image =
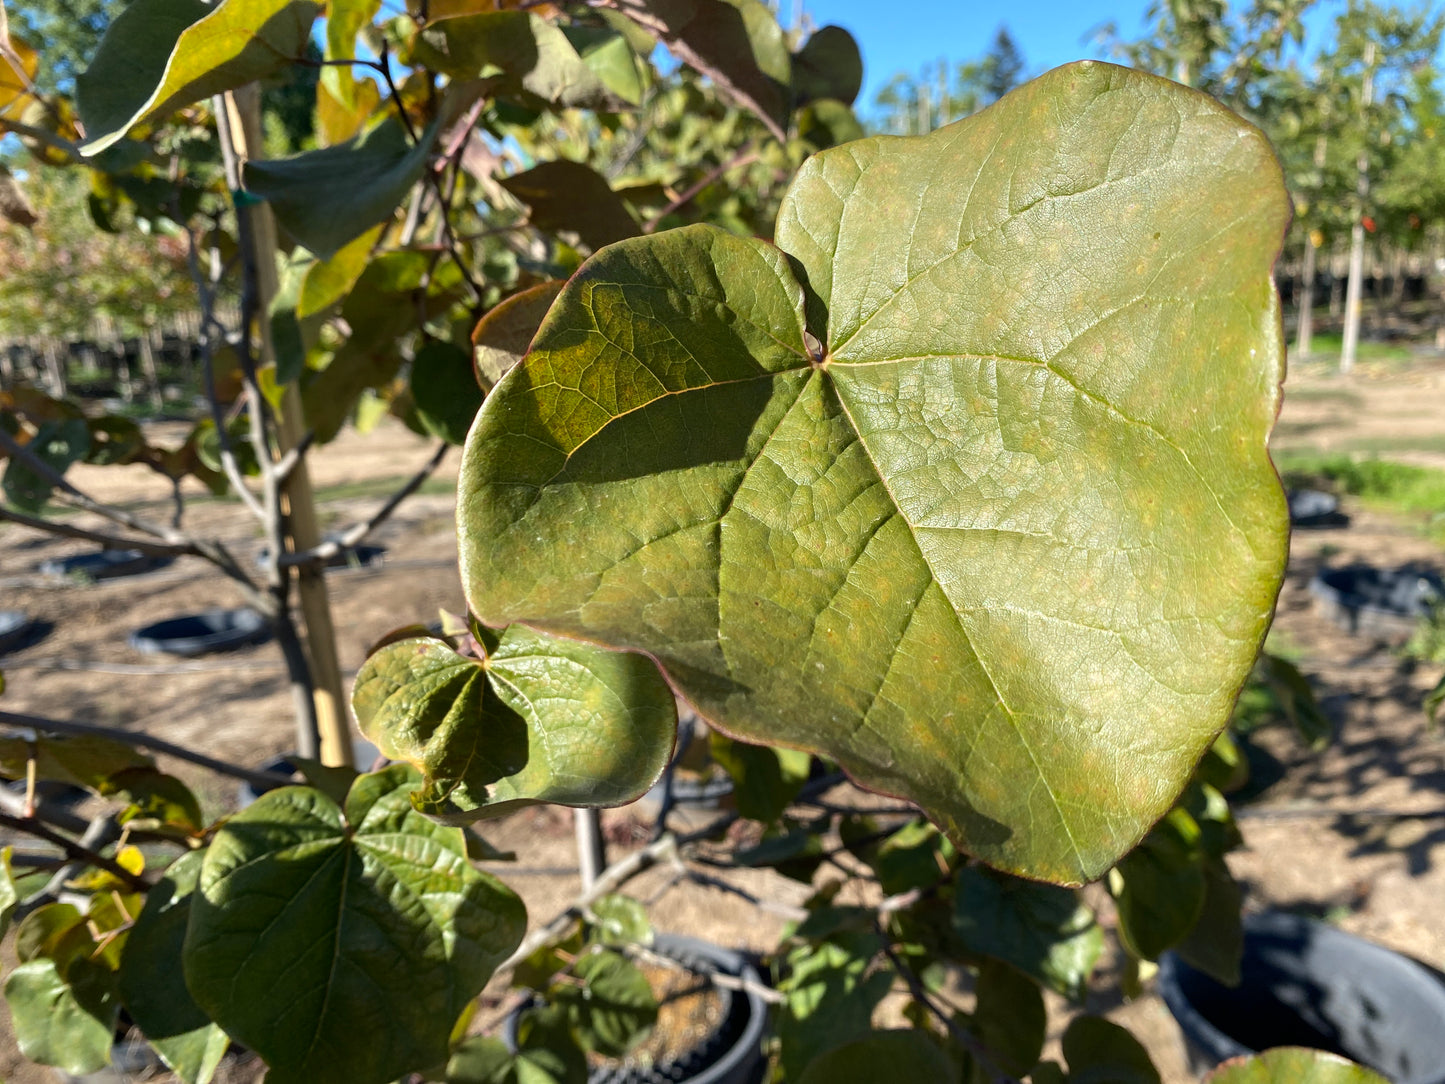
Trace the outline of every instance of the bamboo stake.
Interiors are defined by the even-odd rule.
[[[323,568],[315,566],[298,568],[298,592],[312,674],[317,721],[321,739],[321,761],[328,766],[353,766],[353,751],[347,720],[334,630]],[[252,217],[260,293],[260,354],[262,362],[274,364],[275,357],[267,314],[279,287],[276,265],[277,240],[275,222],[268,205],[257,204]],[[322,541],[304,453],[286,479],[288,549],[292,552],[311,550]],[[225,95],[227,124],[240,159],[259,158],[263,147],[259,87],[255,83]],[[305,430],[298,384],[284,387],[277,428],[283,456],[301,443]]]

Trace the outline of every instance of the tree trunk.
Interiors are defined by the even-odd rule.
[[[51,395],[55,398],[62,399],[67,397],[68,391],[65,373],[65,364],[58,343],[53,339],[45,339],[43,346],[44,365]]]
[[[1362,150],[1357,157],[1357,187],[1352,229],[1340,367],[1341,373],[1349,373],[1354,367],[1360,327],[1364,245],[1364,231],[1363,219],[1369,188],[1368,158]],[[1365,72],[1363,82],[1362,111],[1368,111],[1373,99],[1375,48],[1373,41],[1365,44],[1364,55]]]
[[[146,329],[139,338],[139,347],[141,367],[146,381],[149,399],[153,409],[158,413],[163,409],[164,401],[152,340],[152,329]]]
[[[1298,318],[1296,342],[1296,352],[1301,359],[1309,358],[1312,347],[1314,295],[1314,283],[1316,271],[1317,251],[1312,235],[1307,234],[1303,263],[1301,288],[1298,295]]]

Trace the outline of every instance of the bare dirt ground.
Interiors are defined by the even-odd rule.
[[[1284,731],[1264,731],[1258,742],[1287,766],[1284,777],[1240,813],[1247,848],[1231,857],[1231,867],[1247,886],[1247,907],[1288,906],[1328,915],[1340,925],[1445,969],[1445,740],[1426,733],[1418,702],[1439,673],[1405,667],[1389,647],[1346,635],[1315,610],[1305,585],[1321,563],[1423,561],[1445,570],[1445,555],[1424,539],[1416,524],[1347,506],[1355,518],[1349,529],[1296,533],[1273,637],[1295,653],[1339,731],[1336,742],[1324,753],[1310,753]],[[86,547],[5,527],[0,530],[0,609],[24,609],[53,626],[45,638],[0,660],[7,677],[6,708],[136,728],[239,762],[256,763],[292,745],[290,707],[275,646],[264,645],[183,665],[139,654],[126,645],[127,632],[152,620],[239,601],[231,585],[199,562],[183,562],[143,577],[87,586],[46,582],[33,571],[40,560]],[[1344,448],[1393,441],[1390,457],[1445,466],[1445,366],[1434,364],[1339,376],[1300,366],[1290,380],[1277,440],[1291,447]],[[329,576],[344,669],[353,674],[370,642],[397,625],[434,619],[439,607],[462,610],[450,495],[413,497],[378,534],[388,559],[378,570],[342,571]],[[525,899],[535,924],[547,920],[578,891],[570,813],[534,808],[487,826],[488,839],[521,855],[516,868],[495,868]],[[660,895],[653,911],[656,927],[759,949],[775,943],[785,919],[732,893],[688,884],[668,891],[670,872],[659,868],[628,886],[642,900]],[[349,434],[312,455],[313,473],[324,498],[340,484],[404,478],[427,458],[427,444],[395,425],[363,437]],[[1190,1082],[1177,1029],[1156,996],[1123,1005],[1106,967],[1089,1004],[1134,1029],[1147,1043],[1167,1084]],[[146,502],[141,510],[159,519],[169,514],[166,487],[142,469],[77,469],[73,480],[111,502]],[[187,527],[221,537],[249,556],[258,541],[244,509],[235,502],[201,501],[187,512]],[[380,484],[353,488],[323,505],[327,522],[337,525],[368,514],[387,490]],[[762,871],[728,877],[746,893],[796,905],[807,888]],[[18,1058],[0,1005],[0,1079],[25,1084],[53,1079]],[[614,858],[639,844],[646,830],[634,810],[603,814]],[[214,813],[234,803],[234,785],[170,764],[196,786]],[[455,477],[454,452],[437,477]],[[256,1079],[255,1070],[242,1068],[232,1079]]]

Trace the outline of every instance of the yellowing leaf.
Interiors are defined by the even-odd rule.
[[[213,7],[200,0],[132,0],[112,21],[90,66],[76,81],[77,101],[88,140],[80,148],[85,155],[95,155],[122,137],[133,125],[204,98],[257,80],[301,56],[319,6],[309,0],[222,0]]]

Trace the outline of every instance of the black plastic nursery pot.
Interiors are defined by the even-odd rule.
[[[1350,522],[1350,517],[1339,510],[1339,501],[1335,495],[1319,490],[1302,489],[1288,491],[1287,497],[1291,526],[1297,529],[1324,529],[1346,527]]]
[[[23,648],[42,638],[48,630],[48,626],[22,611],[10,610],[0,610],[0,655]]]
[[[131,633],[128,640],[131,647],[145,653],[160,653],[188,657],[194,657],[264,642],[271,637],[271,629],[264,616],[255,610],[244,609],[211,609],[201,613],[174,618],[144,627]]]
[[[1445,581],[1433,571],[1412,564],[1393,569],[1383,569],[1361,564],[1322,570],[1310,580],[1309,590],[1316,602],[1336,624],[1354,634],[1368,635],[1387,640],[1403,640],[1413,632],[1420,619],[1428,615],[1432,606],[1445,599]]]
[[[767,1005],[755,989],[741,991],[715,985],[714,989],[724,1002],[720,1025],[678,1059],[654,1064],[629,1063],[595,1066],[589,1071],[588,1084],[761,1084],[768,1065],[761,1046],[767,1030]],[[743,954],[702,940],[681,935],[657,933],[651,951],[676,961],[697,975],[724,974],[737,977],[756,987],[762,985],[759,973]],[[520,1016],[527,1006],[521,1007],[507,1019],[503,1038],[510,1048],[515,1049]]]
[[[172,564],[172,558],[147,554],[137,550],[123,549],[102,549],[102,550],[49,559],[37,566],[42,574],[57,578],[77,578],[96,581],[143,574]]]
[[[1201,1073],[1227,1059],[1279,1046],[1302,1046],[1337,1053],[1376,1070],[1396,1084],[1445,1084],[1445,985],[1432,971],[1407,957],[1324,924],[1297,915],[1271,912],[1246,917],[1241,984],[1229,989],[1168,952],[1160,959],[1159,990],[1185,1037],[1191,1070]]]

